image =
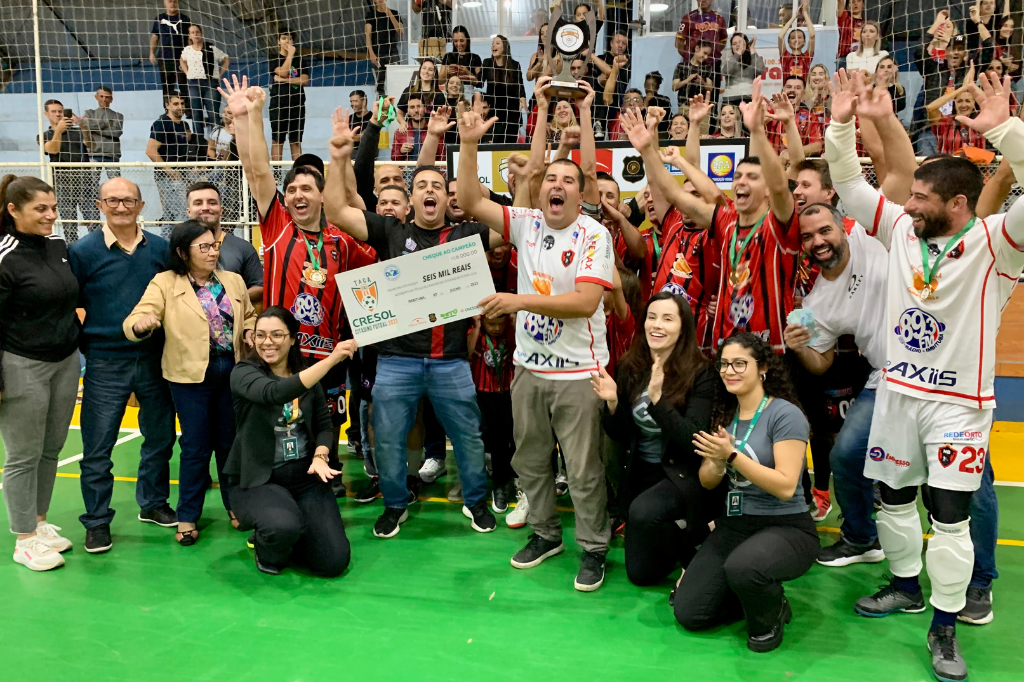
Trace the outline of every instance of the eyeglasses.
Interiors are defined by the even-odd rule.
[[[111,197],[100,200],[109,208],[116,209],[119,204],[123,204],[126,209],[133,209],[138,203],[140,199],[132,198],[120,198]]]
[[[625,104],[641,104],[643,101],[643,99],[639,97],[628,97],[623,100]]]
[[[731,367],[735,373],[742,374],[746,369],[749,363],[743,359],[739,359],[732,361],[720,360],[717,364],[717,368],[720,373],[724,373]]]
[[[282,341],[289,336],[288,332],[277,330],[279,331],[274,331],[269,334],[262,331],[256,331],[254,334],[255,341],[260,342],[267,340],[268,338],[277,343]]]
[[[206,254],[212,249],[219,251],[220,249],[220,242],[215,242],[213,243],[193,244],[191,246],[199,249],[201,253]]]

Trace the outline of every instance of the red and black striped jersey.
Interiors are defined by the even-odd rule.
[[[787,224],[780,224],[772,211],[768,211],[760,227],[742,253],[735,274],[731,272],[730,253],[732,236],[737,233],[737,249],[753,227],[739,227],[736,208],[719,206],[715,210],[712,227],[715,241],[720,245],[721,276],[718,291],[718,303],[712,329],[712,348],[716,349],[727,338],[734,333],[746,331],[753,332],[769,343],[778,354],[784,351],[783,334],[787,315],[792,311],[799,259],[801,254],[798,215],[795,211]]]
[[[264,307],[279,305],[289,309],[301,325],[298,337],[303,355],[313,359],[323,359],[331,353],[335,342],[351,337],[342,310],[343,304],[336,285],[335,274],[372,264],[377,259],[374,251],[330,223],[322,228],[323,240],[319,241],[320,233],[307,232],[297,228],[278,195],[274,198],[266,215],[259,218],[264,255]],[[323,276],[315,276],[309,253],[316,255]]]
[[[613,310],[606,314],[606,322],[607,340],[609,351],[609,359],[607,369],[610,376],[615,376],[618,361],[629,349],[636,335],[644,332],[641,325],[638,325],[634,318],[632,311],[627,308],[627,314],[625,318],[620,319]]]
[[[478,392],[493,393],[507,393],[511,391],[511,383],[514,372],[513,357],[515,350],[515,317],[510,317],[504,334],[499,337],[492,337],[482,330],[479,335],[474,355],[470,363],[474,383]]]

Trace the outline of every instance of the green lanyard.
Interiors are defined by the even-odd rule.
[[[972,218],[962,229],[947,242],[934,263],[929,263],[929,252],[928,247],[924,239],[919,239],[920,246],[922,254],[923,284],[920,295],[921,300],[927,300],[931,294],[931,288],[930,283],[940,267],[942,260],[950,250],[974,225],[976,218]]]
[[[490,356],[492,360],[497,382],[501,386],[504,369],[503,359],[505,346],[504,341],[496,348],[490,336],[485,334],[484,338],[487,349],[486,351]]]
[[[741,256],[745,251],[748,244],[756,233],[768,214],[766,211],[753,226],[746,237],[742,242],[737,251],[737,234],[740,228],[739,224],[737,223],[732,235],[730,249],[730,261],[732,274],[737,271]]]
[[[747,430],[741,442],[735,444],[735,449],[741,452],[743,451],[750,436],[755,426],[770,399],[769,395],[765,395],[751,420]],[[733,419],[731,435],[735,438],[739,420],[739,408],[737,405],[737,409]]]
[[[318,234],[315,254],[305,233],[301,234],[309,256],[310,266],[310,270],[308,274],[308,280],[319,286],[325,284],[327,277],[321,270],[319,258],[323,245],[323,228]]]

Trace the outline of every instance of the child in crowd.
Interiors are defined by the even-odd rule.
[[[807,82],[815,50],[815,29],[809,14],[808,0],[803,0],[801,4],[800,13],[807,28],[792,28],[796,16],[791,17],[779,31],[778,45],[779,53],[782,59],[783,80],[791,76],[798,76]]]
[[[511,383],[514,370],[512,360],[515,349],[514,318],[507,314],[494,319],[483,317],[470,362],[472,374],[477,392],[477,400],[481,415],[481,430],[485,451],[491,455],[492,471],[492,508],[495,513],[500,514],[507,512],[509,491],[515,475],[511,463],[515,448],[514,444],[511,393]]]

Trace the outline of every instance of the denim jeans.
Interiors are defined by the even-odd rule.
[[[991,462],[991,451],[982,476],[981,486],[972,496],[970,508],[970,534],[974,547],[975,556],[972,577],[968,587],[986,588],[991,586],[992,581],[998,577],[995,554],[998,529],[998,502],[994,486],[994,472]]]
[[[406,438],[409,430],[413,427],[419,402],[424,396],[428,397],[452,443],[463,488],[465,505],[471,507],[486,497],[487,489],[483,444],[480,429],[480,414],[476,399],[476,392],[468,361],[461,359],[434,359],[379,355],[373,392],[373,422],[376,440],[375,456],[385,507],[404,508],[408,503]]]
[[[105,170],[108,179],[121,177],[121,171],[120,167],[108,166],[106,167],[100,168],[95,171],[97,182],[101,179],[102,174]],[[100,156],[94,155],[90,157],[93,162],[102,163],[115,163],[120,161],[120,157],[108,156]]]
[[[873,516],[873,481],[865,477],[863,472],[875,401],[875,389],[864,388],[849,408],[842,427],[836,438],[829,456],[837,502],[842,510],[842,534],[847,541],[856,545],[870,545],[878,538]]]
[[[186,216],[186,189],[188,180],[187,173],[184,169],[178,169],[180,179],[169,177],[162,169],[157,169],[154,175],[162,206],[162,212],[161,221],[175,223],[184,221]],[[165,239],[169,236],[171,225],[166,225],[161,227],[161,234]]]
[[[81,410],[81,432],[83,447],[80,483],[86,510],[78,519],[87,529],[111,523],[116,511],[110,507],[114,481],[111,456],[130,395],[134,392],[140,406],[138,422],[143,437],[136,488],[136,499],[141,511],[149,511],[167,503],[169,495],[169,466],[176,436],[175,431],[174,409],[168,385],[162,375],[160,354],[123,358],[87,358]]]
[[[208,79],[189,79],[188,84],[188,94],[196,135],[207,137],[212,130],[218,123],[218,117],[217,94]]]
[[[179,494],[177,513],[179,522],[196,523],[202,514],[206,490],[211,481],[209,471],[211,453],[215,453],[221,494],[225,509],[230,510],[228,485],[222,472],[235,436],[235,424],[229,378],[234,365],[234,355],[212,352],[203,383],[170,383],[171,393],[182,431],[180,441]]]

